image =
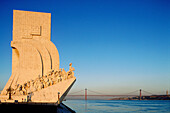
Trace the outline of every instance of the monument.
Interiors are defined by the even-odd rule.
[[[51,103],[62,102],[76,80],[76,78],[73,71],[76,70],[72,67],[72,63],[69,64],[70,68],[67,73],[64,69],[60,69],[59,64],[59,54],[57,49],[55,45],[51,41],[51,14],[49,13],[35,12],[27,11],[13,10],[13,40],[11,41],[12,53],[12,74],[1,93],[0,98],[0,102],[12,102],[16,101],[21,102],[25,101],[26,102],[30,101],[31,102]]]

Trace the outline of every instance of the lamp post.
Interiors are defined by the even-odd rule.
[[[58,104],[60,104],[60,92],[58,92]]]

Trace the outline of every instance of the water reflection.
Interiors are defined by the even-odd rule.
[[[87,100],[85,100],[85,112],[87,112]]]
[[[77,112],[78,113],[112,113],[114,112],[119,113],[139,113],[137,112],[144,113],[148,113],[152,112],[157,113],[170,113],[170,109],[169,108],[170,104],[170,100],[157,100],[151,101],[153,100],[146,101],[148,100],[143,101],[127,100],[126,101],[120,100],[86,100],[88,101],[82,100],[67,100],[67,101],[63,103],[66,105]]]

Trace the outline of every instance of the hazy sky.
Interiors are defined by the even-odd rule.
[[[12,50],[10,46],[10,43],[12,39],[12,27],[13,9],[32,11],[47,12],[52,14],[52,41],[56,46],[59,52],[60,58],[60,67],[68,70],[70,61],[75,69],[75,75],[77,80],[71,91],[72,92],[87,88],[96,91],[102,92],[105,94],[121,94],[140,89],[154,93],[164,94],[166,90],[170,90],[170,1],[166,0],[52,0],[54,1],[46,0],[0,0],[0,15],[1,13],[0,22],[1,27],[0,34],[0,49],[1,53],[0,58],[0,90],[2,90],[11,75]]]

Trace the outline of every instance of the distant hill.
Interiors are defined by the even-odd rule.
[[[140,96],[134,97],[125,97],[117,98],[109,99],[112,100],[170,100],[170,95],[152,95],[150,96],[142,96],[140,99]]]

